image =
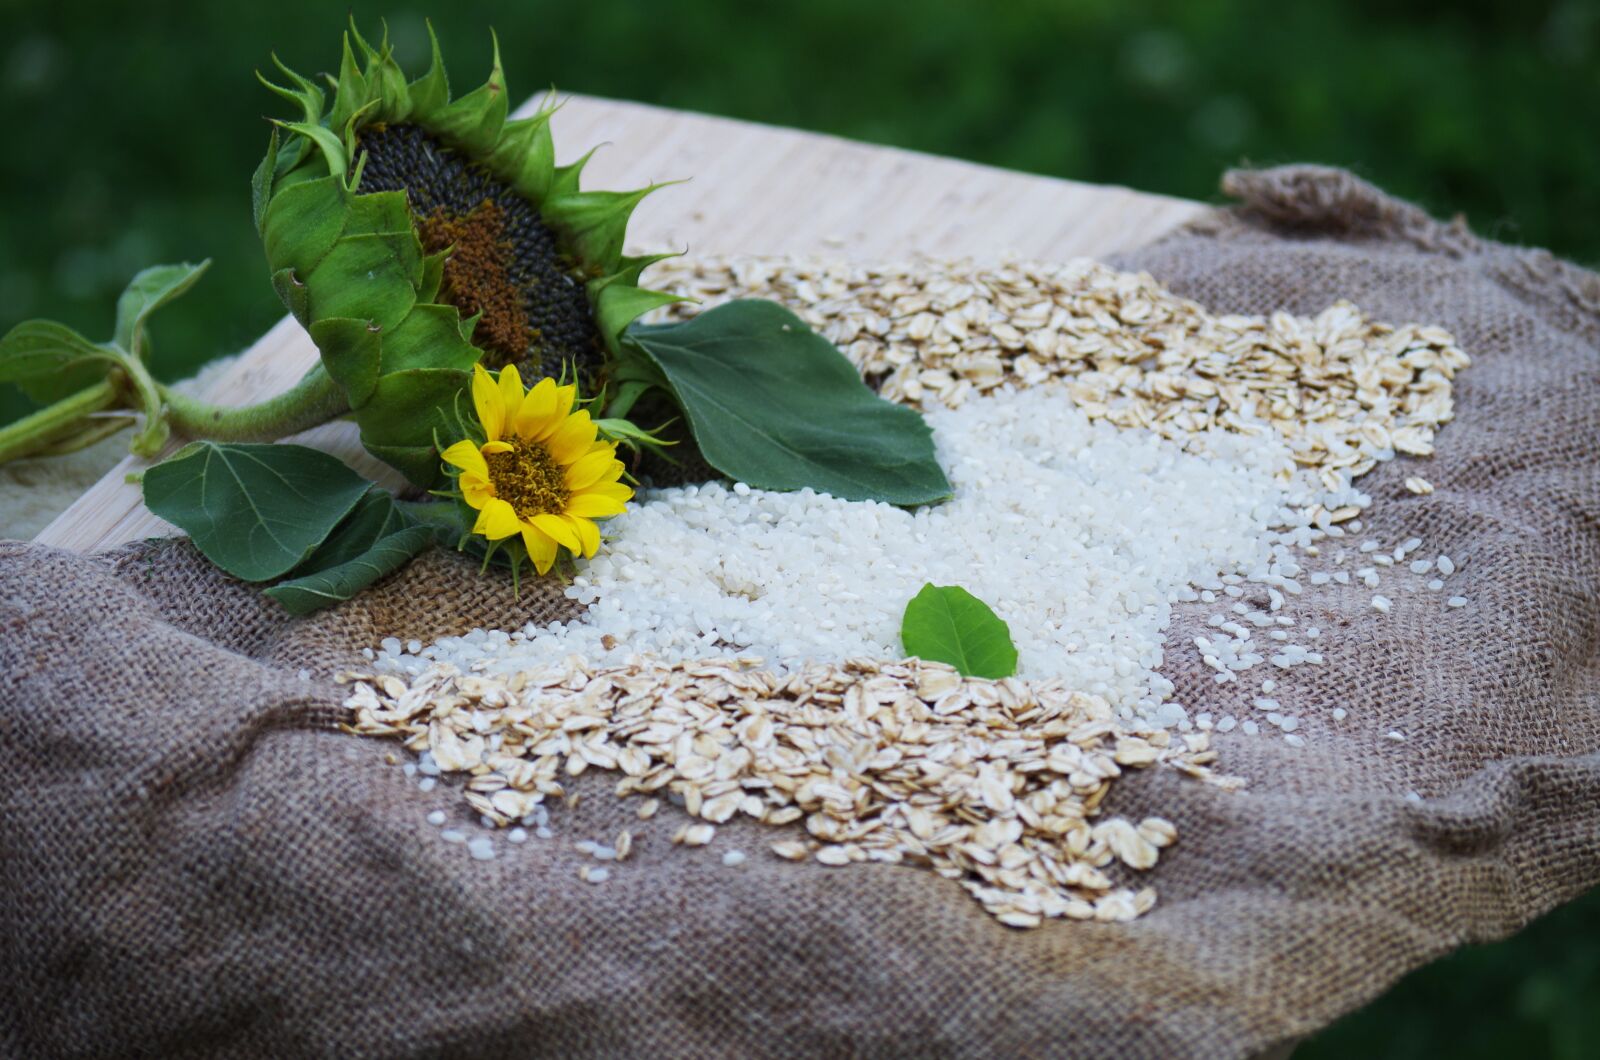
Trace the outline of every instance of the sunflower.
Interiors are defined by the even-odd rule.
[[[506,365],[495,379],[480,365],[474,367],[471,389],[473,406],[485,440],[463,439],[443,450],[442,459],[456,471],[459,496],[477,515],[471,531],[492,543],[518,539],[540,575],[550,570],[561,548],[590,559],[598,550],[601,535],[595,520],[621,514],[634,491],[620,480],[625,467],[616,457],[616,443],[599,438],[599,429],[586,409],[575,409],[578,387],[546,377],[525,391],[517,367]]]
[[[554,106],[511,120],[497,43],[488,82],[453,99],[436,39],[429,71],[410,81],[395,61],[387,37],[373,47],[351,25],[330,100],[321,85],[279,64],[287,84],[263,83],[299,108],[299,120],[278,121],[253,183],[255,215],[277,292],[320,349],[320,383],[341,390],[368,450],[426,488],[437,484],[440,466],[434,436],[461,436],[453,400],[480,361],[492,368],[519,364],[533,378],[572,371],[588,393],[601,392],[627,324],[650,309],[680,299],[639,286],[641,271],[664,255],[633,257],[622,252],[627,221],[638,202],[658,185],[625,192],[580,190],[584,161],[556,166],[550,123]]]

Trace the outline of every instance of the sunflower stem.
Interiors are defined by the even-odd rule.
[[[220,441],[253,442],[273,441],[325,423],[350,411],[344,391],[318,363],[294,387],[275,397],[254,405],[235,407],[218,406],[191,398],[158,384],[169,424],[174,431],[186,437]]]
[[[0,464],[39,453],[65,441],[93,414],[120,404],[119,388],[110,379],[106,379],[10,424],[0,427]]]

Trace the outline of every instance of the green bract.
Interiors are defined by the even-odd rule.
[[[445,271],[454,245],[427,251],[419,228],[428,221],[406,190],[362,190],[362,176],[370,154],[361,141],[400,128],[418,132],[529,205],[554,235],[567,278],[581,286],[590,319],[607,358],[615,356],[622,331],[634,318],[676,297],[639,287],[640,272],[659,257],[631,257],[622,253],[626,224],[636,204],[658,185],[627,192],[579,190],[583,162],[557,167],[549,126],[555,107],[547,105],[528,118],[508,121],[508,99],[497,46],[488,82],[453,100],[436,38],[429,72],[409,82],[393,57],[386,37],[376,49],[351,28],[330,102],[322,87],[280,65],[289,85],[266,84],[301,110],[297,120],[279,122],[253,182],[254,214],[278,293],[318,346],[325,369],[345,393],[367,449],[422,486],[436,485],[441,473],[434,438],[460,437],[455,404],[486,344],[473,340],[484,313],[466,313],[450,300]]]

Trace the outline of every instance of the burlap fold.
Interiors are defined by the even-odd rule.
[[[338,733],[339,690],[328,678],[384,635],[419,638],[570,613],[556,593],[525,589],[521,600],[453,555],[431,554],[339,610],[300,620],[207,566],[186,543],[142,544],[90,557],[19,544],[0,544],[0,1048],[10,1056],[1050,1055],[1240,1057],[1315,1030],[1461,942],[1499,938],[1600,880],[1600,425],[1600,279],[1540,252],[1484,242],[1338,171],[1300,167],[1229,175],[1225,186],[1242,204],[1125,260],[1217,311],[1315,313],[1342,296],[1380,319],[1443,324],[1476,361],[1457,381],[1458,415],[1431,461],[1396,460],[1369,475],[1372,535],[1391,542],[1415,534],[1462,565],[1450,588],[1471,601],[1456,611],[1401,599],[1388,617],[1370,609],[1370,589],[1332,586],[1292,605],[1322,629],[1327,665],[1288,672],[1277,695],[1303,718],[1308,747],[1235,733],[1217,739],[1225,769],[1249,777],[1249,791],[1232,795],[1157,769],[1118,782],[1112,810],[1170,816],[1182,835],[1151,875],[1161,904],[1127,926],[1054,922],[1032,932],[1001,927],[955,884],[911,867],[793,865],[764,855],[773,833],[751,823],[725,826],[711,852],[672,847],[673,811],[641,824],[603,776],[580,777],[581,803],[554,812],[555,838],[501,847],[494,861],[475,861],[424,819],[435,808],[474,830],[461,798],[445,786],[427,794],[390,761],[398,746]],[[641,833],[633,856],[599,886],[580,881],[574,839],[607,840],[626,825]],[[1205,672],[1177,669],[1178,698],[1198,711],[1220,695]],[[1182,611],[1169,635],[1176,644],[1206,620],[1202,609]],[[1420,471],[1437,491],[1413,496],[1401,482]],[[751,855],[735,870],[715,855],[732,847]]]

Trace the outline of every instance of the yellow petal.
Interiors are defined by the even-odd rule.
[[[597,432],[586,409],[570,415],[544,442],[553,460],[562,465],[572,464],[585,455]]]
[[[572,491],[582,490],[601,480],[604,474],[616,461],[609,450],[589,452],[567,468],[565,474],[565,482],[568,489]]]
[[[600,541],[600,534],[597,525],[588,518],[576,517],[570,514],[563,517],[568,524],[573,527],[580,539],[582,546],[582,553],[585,558],[591,558],[597,553]]]
[[[512,506],[504,500],[492,497],[485,503],[473,528],[473,533],[482,535],[490,540],[498,540],[518,533],[522,524]]]
[[[503,425],[508,428],[513,425],[524,398],[524,391],[518,370],[514,365],[508,365],[499,372],[498,385],[504,409]]]
[[[514,451],[515,446],[511,443],[503,440],[487,442],[481,447],[481,451],[485,456],[500,453]]]
[[[525,525],[522,531],[522,540],[537,572],[542,575],[548,572],[555,560],[558,548],[557,544],[541,531],[534,527]]]
[[[597,496],[614,499],[620,502],[626,502],[634,496],[634,490],[625,484],[617,482],[603,482],[595,484],[583,491],[584,496]]]
[[[489,442],[499,440],[505,424],[505,409],[498,386],[482,365],[474,365],[474,374],[472,382],[472,393],[475,410]]]
[[[556,515],[544,513],[534,516],[530,521],[532,525],[549,536],[559,544],[568,548],[576,553],[580,550],[582,541],[568,523]]]
[[[555,402],[548,419],[535,434],[529,437],[540,440],[546,440],[564,425],[575,402],[577,389],[575,385],[556,386],[555,393]]]
[[[576,495],[570,498],[565,509],[565,514],[586,519],[608,518],[622,513],[626,508],[623,500],[590,492]]]
[[[462,475],[459,481],[463,495],[468,504],[473,508],[482,509],[487,501],[495,496],[493,485],[489,480],[472,473],[467,473]]]
[[[547,377],[541,380],[527,392],[517,413],[513,426],[518,436],[525,440],[534,440],[541,432],[546,430],[555,408],[557,386],[554,380]]]
[[[488,473],[487,465],[477,445],[469,440],[462,440],[448,447],[441,455],[444,461],[468,473],[487,479]]]

